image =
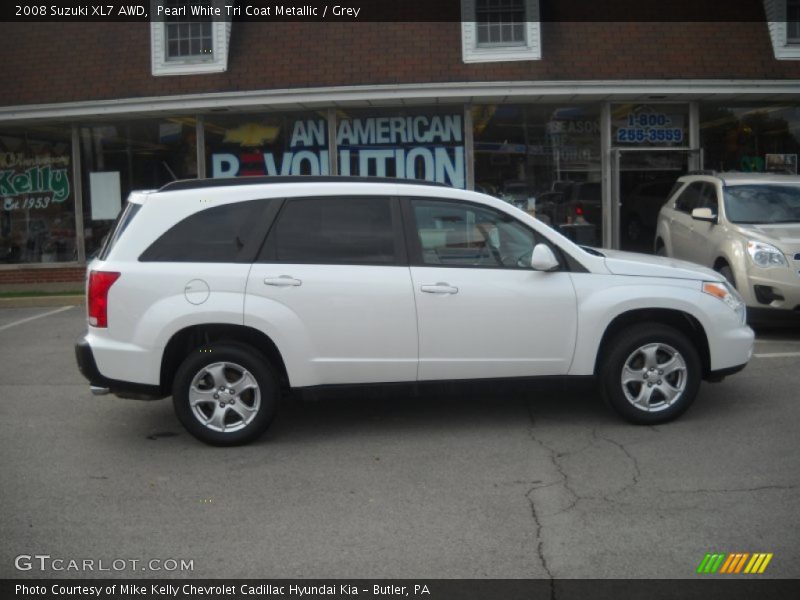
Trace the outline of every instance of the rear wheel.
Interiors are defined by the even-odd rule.
[[[667,256],[666,248],[664,244],[660,240],[657,243],[655,254],[658,256]]]
[[[696,396],[700,385],[702,366],[698,353],[691,341],[681,332],[673,328],[655,323],[634,325],[620,333],[609,344],[610,349],[601,368],[600,375],[604,397],[615,410],[626,419],[637,424],[654,424],[666,422],[676,418],[690,407]]]
[[[193,436],[209,444],[223,446],[245,444],[259,437],[268,427],[274,415],[279,395],[278,379],[264,357],[249,345],[231,343],[219,343],[198,348],[187,357],[175,375],[173,389],[173,401],[176,414],[183,425]]]

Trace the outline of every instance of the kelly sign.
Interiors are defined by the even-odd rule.
[[[3,201],[4,210],[47,208],[51,204],[64,202],[70,196],[70,188],[68,167],[70,160],[68,155],[53,156],[47,155],[28,156],[22,153],[7,152],[0,154],[0,197]]]

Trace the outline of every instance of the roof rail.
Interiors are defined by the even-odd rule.
[[[714,170],[703,169],[701,170],[695,170],[687,172],[686,175],[705,175],[712,176],[717,174],[718,172]]]
[[[254,176],[223,178],[189,179],[177,180],[166,184],[160,188],[159,192],[246,185],[254,185],[292,183],[382,183],[423,185],[441,187],[451,187],[441,183],[424,180],[381,177],[331,176],[300,175],[302,176]]]

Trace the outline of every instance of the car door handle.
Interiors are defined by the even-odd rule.
[[[264,284],[272,286],[281,287],[298,286],[302,285],[302,281],[298,279],[292,277],[288,275],[283,275],[275,277],[266,277],[264,280]]]
[[[426,293],[441,294],[457,294],[459,290],[456,286],[451,286],[447,283],[443,282],[439,282],[431,285],[421,285],[420,288],[421,291]]]

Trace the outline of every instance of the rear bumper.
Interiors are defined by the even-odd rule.
[[[115,395],[126,398],[148,400],[165,398],[168,394],[158,386],[109,379],[101,374],[98,368],[89,342],[84,338],[80,338],[75,345],[76,362],[81,373],[89,382],[91,388],[106,388]]]

